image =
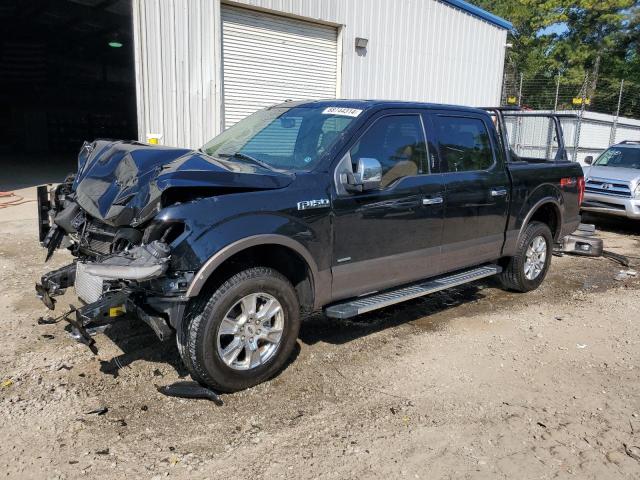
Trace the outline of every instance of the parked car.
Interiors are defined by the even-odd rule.
[[[581,209],[586,211],[626,217],[632,219],[640,219],[640,141],[625,141],[610,147],[595,160],[590,156],[585,159],[587,165],[584,169],[586,184],[585,198]]]
[[[254,113],[196,150],[153,146],[131,141],[96,141],[82,146],[77,173],[48,194],[46,187],[39,187],[41,239],[49,254],[64,244],[76,258],[73,264],[44,275],[36,290],[47,306],[54,308],[56,296],[72,285],[85,305],[68,317],[79,339],[92,345],[91,332],[123,312],[148,323],[162,340],[176,336],[179,353],[195,380],[221,391],[237,391],[271,378],[284,365],[296,343],[302,314],[322,310],[329,317],[346,318],[496,274],[507,289],[524,293],[538,287],[548,272],[553,244],[579,226],[579,207],[584,189],[582,169],[559,152],[555,162],[515,158],[502,142],[502,112],[440,105],[378,101],[315,101],[285,103]]]

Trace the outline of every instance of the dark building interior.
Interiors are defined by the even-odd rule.
[[[0,5],[0,22],[4,26],[0,42],[0,158],[2,170],[0,174],[0,190],[32,185],[44,181],[59,181],[55,176],[73,170],[82,141],[98,138],[137,138],[136,119],[134,56],[131,9],[131,0],[1,0]]]

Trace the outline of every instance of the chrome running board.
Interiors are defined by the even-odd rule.
[[[331,318],[346,319],[368,312],[413,299],[453,287],[498,274],[503,270],[499,265],[485,265],[430,279],[396,289],[361,297],[345,302],[332,305],[324,310],[325,315]]]

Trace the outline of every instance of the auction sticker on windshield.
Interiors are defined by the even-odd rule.
[[[322,111],[323,114],[332,115],[340,115],[344,116],[355,117],[359,116],[363,111],[360,109],[341,107],[328,107]]]

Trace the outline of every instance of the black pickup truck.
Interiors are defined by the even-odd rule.
[[[558,120],[550,116],[558,152],[547,161],[517,157],[507,144],[503,111],[416,103],[377,101],[314,101],[282,103],[250,115],[197,150],[153,146],[131,141],[96,141],[82,146],[77,173],[55,188],[39,187],[40,238],[49,258],[56,248],[67,247],[76,258],[72,264],[44,275],[35,290],[47,306],[55,308],[55,297],[73,285],[84,305],[65,315],[78,339],[95,348],[92,333],[113,322],[140,319],[150,325],[161,340],[175,337],[183,361],[197,381],[221,391],[237,391],[271,378],[292,354],[303,314],[321,310],[329,317],[346,318],[495,274],[509,290],[524,292],[537,288],[548,273],[554,243],[577,228],[584,181],[580,165],[567,161]]]

